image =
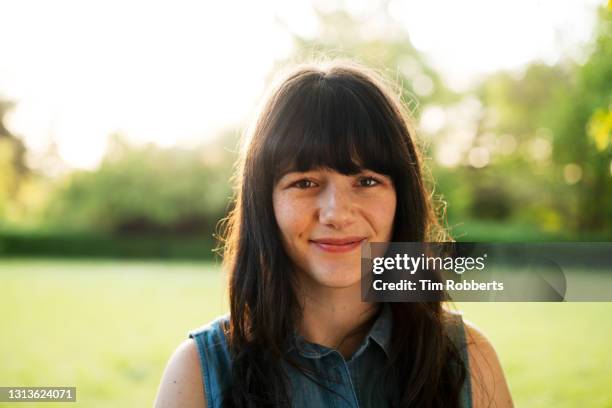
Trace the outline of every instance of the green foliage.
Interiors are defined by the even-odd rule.
[[[98,232],[34,231],[1,231],[0,236],[0,258],[15,257],[58,257],[91,258],[102,259],[106,258],[123,259],[188,259],[211,260],[215,257],[213,250],[217,245],[211,234],[197,237],[187,236],[171,236],[159,235],[151,236],[116,234],[106,234]]]
[[[499,72],[486,79],[476,91],[484,107],[482,116],[477,124],[477,133],[472,146],[486,146],[491,154],[491,163],[482,169],[472,169],[468,166],[459,166],[450,172],[442,168],[435,169],[435,175],[441,178],[440,191],[448,198],[450,214],[456,219],[467,217],[482,219],[489,218],[515,223],[531,223],[550,232],[572,232],[574,239],[588,232],[609,235],[612,231],[612,146],[610,142],[610,111],[612,104],[612,11],[602,8],[589,55],[583,65],[567,60],[554,65],[535,62],[527,66],[523,72]],[[501,152],[499,148],[504,138],[512,140],[514,145],[510,152]],[[467,182],[471,187],[459,186]],[[460,204],[453,204],[453,200],[459,200]]]
[[[195,149],[161,148],[150,145],[138,147],[130,145],[115,135],[102,165],[94,171],[73,172],[56,194],[49,209],[49,223],[54,226],[62,226],[66,228],[120,232],[153,233],[164,232],[194,234],[211,233],[217,220],[224,215],[231,190],[228,184],[232,159],[229,152],[216,145]]]
[[[11,102],[0,99],[0,224],[7,219],[18,219],[21,214],[22,207],[26,206],[29,204],[23,194],[23,188],[26,183],[31,180],[32,176],[25,162],[26,149],[22,141],[7,128],[5,124],[6,115],[15,105]]]
[[[580,228],[587,229],[610,230],[612,225],[612,149],[607,142],[609,135],[609,125],[607,117],[612,105],[612,10],[608,8],[601,8],[593,46],[589,58],[583,65],[576,67],[576,80],[565,99],[553,108],[557,119],[551,126],[555,134],[555,160],[560,167],[568,164],[577,165],[582,171],[582,177],[575,187],[579,200],[575,215],[579,220]],[[607,128],[608,134],[602,134]]]
[[[609,107],[608,110],[602,109],[597,109],[593,114],[589,120],[588,127],[588,133],[596,147],[600,151],[605,151],[611,143],[612,137],[612,111]]]

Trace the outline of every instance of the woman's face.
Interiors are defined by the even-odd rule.
[[[390,177],[364,169],[360,174],[347,176],[330,169],[318,169],[302,173],[294,172],[285,174],[274,187],[273,196],[273,203],[276,219],[281,231],[284,248],[296,267],[300,280],[305,278],[309,284],[337,288],[348,287],[360,282],[360,246],[362,241],[377,242],[387,242],[391,240],[396,206],[396,192]]]

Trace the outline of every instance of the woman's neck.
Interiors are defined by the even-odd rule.
[[[360,284],[351,287],[338,289],[334,288],[322,288],[303,290],[300,294],[300,301],[304,315],[298,326],[298,331],[307,341],[339,350],[346,360],[354,353],[371,327],[372,318],[378,311],[379,305],[361,301]]]

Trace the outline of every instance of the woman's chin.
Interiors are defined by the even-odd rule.
[[[336,270],[322,270],[316,271],[313,277],[317,283],[323,286],[333,288],[345,288],[354,286],[360,283],[361,275],[359,270],[352,270],[340,271]]]

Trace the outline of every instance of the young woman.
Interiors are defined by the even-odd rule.
[[[336,62],[323,65],[300,66],[289,73],[272,89],[247,136],[237,169],[237,197],[224,231],[224,265],[230,276],[230,313],[190,333],[190,338],[181,344],[170,359],[163,376],[156,401],[157,407],[508,407],[513,404],[497,355],[485,337],[469,323],[464,325],[460,315],[446,310],[440,302],[420,303],[362,303],[360,283],[360,242],[413,242],[444,240],[423,180],[420,156],[400,101],[374,72],[350,63]]]

